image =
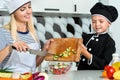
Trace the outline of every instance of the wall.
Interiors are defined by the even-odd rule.
[[[115,6],[117,8],[119,15],[116,21],[113,23],[112,24],[110,28],[110,30],[114,39],[116,42],[116,48],[117,48],[116,52],[120,54],[120,3],[119,5],[120,1],[120,0],[109,0],[109,4]]]

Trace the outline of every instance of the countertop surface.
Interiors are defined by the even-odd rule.
[[[81,70],[79,71],[70,71],[65,74],[59,75],[48,74],[49,76],[49,80],[104,80],[106,79],[102,78],[101,74],[102,76],[102,70]]]

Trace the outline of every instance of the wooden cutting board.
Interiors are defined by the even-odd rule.
[[[46,61],[57,61],[72,62],[78,62],[80,60],[81,48],[80,44],[82,44],[83,40],[80,38],[54,38],[54,40],[50,45],[49,50],[48,48],[48,53],[51,53],[53,55],[47,55],[45,58]],[[67,53],[66,50],[68,49],[69,49]],[[65,56],[61,56],[61,54],[63,55]],[[53,58],[58,57],[55,59]],[[68,54],[69,52],[69,55],[66,55]],[[65,54],[66,52],[67,54]]]

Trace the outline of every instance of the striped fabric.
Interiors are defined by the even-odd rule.
[[[10,34],[10,32],[5,29],[1,27],[0,28],[0,50],[1,50],[6,47],[6,45],[13,43],[14,40],[12,38]],[[34,39],[32,38],[29,32],[23,33],[18,32],[19,39],[27,43],[27,44],[31,43],[35,43]],[[9,54],[4,60],[1,64],[0,62],[0,69],[3,68],[3,67],[6,63],[8,60],[10,56]]]

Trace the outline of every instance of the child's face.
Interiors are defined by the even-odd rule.
[[[94,15],[96,16],[92,16],[92,25],[95,32],[99,34],[107,31],[107,30],[110,25],[110,24],[106,18],[100,15]]]

